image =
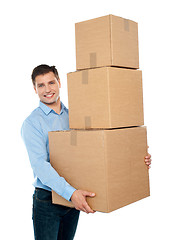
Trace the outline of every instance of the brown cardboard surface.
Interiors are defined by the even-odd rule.
[[[132,68],[138,69],[139,67],[138,39],[138,24],[133,21],[112,15],[105,16],[81,22],[75,24],[76,46],[76,69],[78,70],[97,67],[108,66],[114,66]]]
[[[91,208],[97,211],[105,212],[109,212],[149,196],[149,182],[148,169],[144,162],[144,158],[147,153],[147,144],[146,127],[135,127],[133,128],[128,128],[105,130],[73,130],[67,131],[49,132],[49,138],[50,160],[52,165],[60,175],[64,177],[69,183],[77,189],[87,190],[96,193],[96,197],[86,199]],[[53,192],[52,198],[54,204],[59,204],[73,207],[72,203],[69,202]],[[72,145],[71,142],[71,138],[76,135],[76,144]]]
[[[134,126],[140,126],[144,124],[143,109],[143,101],[142,78],[142,72],[139,70],[128,69],[113,67],[101,67],[103,68],[98,68],[79,71],[67,74],[68,86],[69,123],[70,128],[77,129],[100,128],[114,128]]]

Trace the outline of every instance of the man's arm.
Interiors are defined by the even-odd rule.
[[[26,146],[32,168],[35,175],[39,178],[43,185],[45,185],[49,187],[53,190],[59,195],[67,200],[72,201],[76,209],[83,211],[87,213],[92,213],[94,212],[88,205],[86,201],[86,197],[93,197],[96,195],[93,193],[81,190],[77,190],[68,183],[67,184],[66,180],[57,173],[48,160],[46,141],[45,137],[40,129],[35,127],[34,124],[29,121],[25,120],[22,126],[21,133],[23,139]]]
[[[59,175],[51,165],[48,158],[46,142],[45,136],[43,135],[42,131],[39,127],[35,127],[33,123],[27,120],[25,120],[22,126],[21,133],[23,139],[26,146],[32,168],[34,173],[39,179],[42,183],[42,184],[47,186],[52,189],[58,194],[60,195],[67,200],[71,200],[70,199],[73,193],[76,189],[72,187],[69,183],[67,183],[65,179]]]

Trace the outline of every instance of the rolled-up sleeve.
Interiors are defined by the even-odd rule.
[[[34,173],[39,179],[42,183],[44,185],[45,185],[53,190],[58,194],[67,200],[71,200],[70,199],[73,193],[76,189],[69,184],[63,177],[59,176],[59,175],[51,165],[47,156],[47,149],[45,137],[42,132],[42,131],[38,125],[37,128],[35,123],[35,125],[30,121],[26,119],[23,123],[21,130],[21,135],[25,144],[28,154],[31,165],[32,168]]]

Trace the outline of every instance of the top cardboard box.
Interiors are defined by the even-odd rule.
[[[136,22],[126,19],[112,15],[108,15],[103,17],[97,18],[91,20],[80,22],[75,24],[76,44],[76,69],[78,70],[97,67],[109,66],[113,66],[131,68],[138,69],[139,67],[138,39],[138,25]]]

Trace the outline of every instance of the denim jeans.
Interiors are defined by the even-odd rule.
[[[33,199],[33,213],[32,215],[34,231],[35,240],[70,240],[74,239],[74,237],[76,230],[78,222],[80,211],[76,210],[77,209],[54,204],[52,204],[52,199],[51,192],[43,189],[36,188],[34,192]]]

